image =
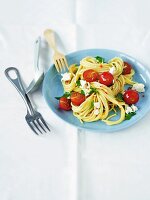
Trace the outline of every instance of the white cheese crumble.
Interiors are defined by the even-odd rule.
[[[94,105],[95,108],[100,108],[100,102],[95,102]]]
[[[90,91],[90,89],[83,89],[83,90],[85,94],[85,96],[88,96]]]
[[[81,87],[84,88],[87,82],[84,80],[80,80]]]
[[[100,102],[94,102],[94,114],[97,115],[99,114]]]
[[[126,111],[125,111],[127,114],[133,112],[131,107],[127,106]]]
[[[114,66],[110,68],[109,72],[113,75],[115,70],[115,67]]]
[[[132,89],[137,91],[140,92],[145,92],[145,87],[144,89],[145,85],[141,83],[137,83],[133,85]]]
[[[133,112],[136,112],[138,110],[137,105],[136,107],[133,103],[131,106]]]
[[[95,109],[94,112],[95,115],[98,115],[99,113],[99,109]]]
[[[86,97],[87,95],[88,97],[90,90],[90,83],[85,81],[86,80],[80,80],[80,84],[81,84],[80,88],[84,91]]]
[[[71,73],[69,73],[65,72],[67,73],[61,74],[62,78],[61,80],[63,81],[67,81],[71,80]]]
[[[137,105],[136,107],[133,103],[130,108],[130,106],[127,106],[126,111],[125,110],[126,114],[128,114],[132,112],[136,112],[138,110]]]

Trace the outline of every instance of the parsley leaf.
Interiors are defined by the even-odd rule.
[[[94,108],[94,101],[91,102],[91,107],[89,108]]]
[[[59,100],[62,96],[60,97],[55,97],[55,99]]]
[[[85,94],[84,90],[81,90],[81,94],[85,95]]]
[[[132,113],[125,114],[125,120],[130,120],[135,114],[136,116],[136,112],[130,112]]]
[[[71,93],[70,95],[70,92],[66,92],[62,95],[64,96],[56,97],[54,97],[58,100],[62,97],[67,97],[65,98],[70,97]]]
[[[77,80],[76,82],[77,86],[80,86],[81,85],[80,80]]]
[[[97,56],[95,57],[98,63],[104,63],[104,58],[100,57],[101,56]]]
[[[116,99],[119,101],[123,101],[123,94],[122,93],[118,93],[116,96]]]
[[[90,89],[89,95],[93,93],[97,93],[98,92],[96,88],[94,88],[90,87],[91,91]]]
[[[71,93],[70,95],[70,92],[65,92],[63,96],[63,97],[67,97],[65,98],[70,97]]]

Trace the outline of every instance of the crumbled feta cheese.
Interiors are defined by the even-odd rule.
[[[132,112],[136,112],[138,110],[137,105],[136,107],[133,103],[130,108],[130,106],[127,106],[126,111],[125,111],[127,114]]]
[[[115,67],[114,66],[110,68],[109,72],[113,75],[115,70]]]
[[[84,80],[80,80],[81,87],[84,88],[87,82]]]
[[[95,109],[94,112],[95,115],[98,115],[99,113],[99,109]]]
[[[90,89],[83,89],[83,90],[85,94],[85,96],[88,96],[90,91]]]
[[[90,83],[88,81],[87,84],[84,86],[88,89],[90,89]]]
[[[136,112],[138,110],[137,105],[136,107],[133,103],[131,107],[133,112]]]
[[[125,112],[128,113],[126,114],[133,112],[132,108],[128,106],[127,107]]]
[[[94,105],[95,108],[100,108],[100,102],[95,102]]]
[[[145,88],[144,90],[145,85],[141,83],[137,83],[133,85],[132,89],[137,91],[140,92],[145,92]]]
[[[86,80],[80,80],[80,85],[81,83],[80,89],[81,87],[84,92],[86,97],[87,95],[88,97],[90,90],[90,83],[85,81]]]
[[[89,89],[90,87],[90,83],[85,81],[86,80],[80,80],[81,88],[84,89],[84,88]]]
[[[63,81],[67,81],[71,80],[71,73],[69,73],[65,72],[67,73],[61,74],[62,78],[61,80]]]

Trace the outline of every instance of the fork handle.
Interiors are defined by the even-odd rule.
[[[35,45],[34,50],[34,65],[35,71],[38,70],[39,70],[39,57],[41,42],[41,37],[39,36],[35,42],[35,43],[34,47]]]
[[[55,38],[54,31],[50,29],[46,29],[44,32],[44,35],[46,40],[51,48],[55,51],[57,51],[56,43],[55,42]]]
[[[9,69],[8,67],[5,71],[5,74],[8,79],[14,86],[17,90],[23,99],[27,108],[27,110],[29,113],[29,114],[33,115],[34,113],[34,109],[28,96],[26,93],[24,88],[22,82],[20,75],[20,74],[17,68],[11,67]],[[15,78],[11,77],[12,75],[9,74],[12,72],[13,72],[15,76]]]

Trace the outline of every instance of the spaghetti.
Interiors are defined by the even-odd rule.
[[[126,84],[133,85],[137,82],[132,81],[134,73],[133,67],[130,71],[130,73],[125,74],[123,70],[124,70],[125,66],[125,62],[120,58],[116,57],[110,60],[106,64],[102,59],[101,63],[96,57],[89,57],[91,56],[83,58],[80,62],[80,65],[78,66],[74,64],[70,66],[68,74],[69,78],[68,79],[62,78],[62,83],[64,90],[64,92],[71,95],[71,107],[74,116],[78,118],[82,122],[91,122],[101,120],[108,125],[113,125],[118,124],[125,120],[126,110],[128,106],[123,100],[118,100],[117,97],[118,94],[124,94],[125,89],[124,88]],[[92,73],[93,72],[92,76],[100,75],[104,73],[108,73],[113,75],[113,81],[111,85],[101,83],[99,79],[92,81],[87,82],[84,76],[87,71]],[[80,95],[84,95],[83,102],[79,103],[80,104],[73,103],[72,93],[79,93]],[[113,118],[115,116],[119,114],[117,120]]]

